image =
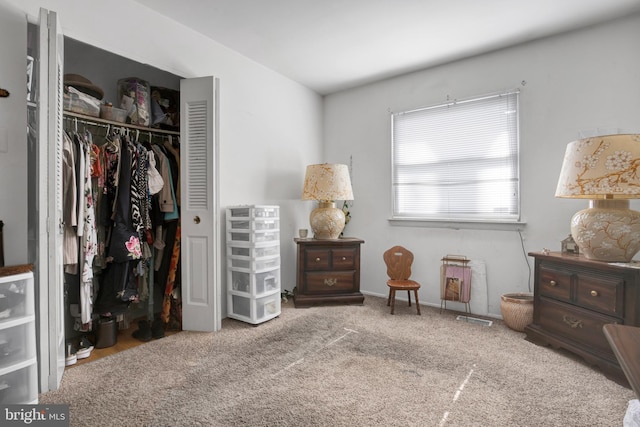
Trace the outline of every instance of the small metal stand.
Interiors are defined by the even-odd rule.
[[[471,314],[469,305],[471,285],[471,268],[467,265],[470,260],[466,256],[456,255],[447,255],[442,258],[441,275],[441,305],[440,312],[446,309],[446,301],[460,302],[465,304],[465,313]]]

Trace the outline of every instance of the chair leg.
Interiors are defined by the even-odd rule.
[[[392,288],[389,288],[388,300],[387,301],[387,306],[390,306],[391,302],[392,292]]]
[[[392,289],[390,292],[391,312],[392,316],[394,314],[395,298],[395,289]]]
[[[416,290],[414,290],[415,296],[415,304],[417,308],[417,314],[420,315],[421,315],[419,302],[418,295],[418,291]]]
[[[408,290],[407,292],[408,294],[408,306],[411,307],[411,291]]]

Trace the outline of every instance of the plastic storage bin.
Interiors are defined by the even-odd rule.
[[[127,112],[127,122],[132,124],[144,126],[149,126],[151,122],[150,86],[148,82],[138,78],[131,77],[118,80],[117,84],[118,88],[119,106]]]
[[[229,207],[226,211],[227,237],[227,277],[228,317],[255,324],[274,318],[280,314],[280,279],[279,206],[250,205],[244,206]]]
[[[100,117],[100,105],[101,101],[78,90],[70,86],[68,88],[68,93],[63,94],[63,109],[74,112],[95,117]]]
[[[32,404],[37,403],[38,393],[38,371],[36,345],[34,290],[33,274],[31,271],[25,272],[15,272],[23,270],[20,265],[17,269],[13,267],[0,268],[0,404]]]
[[[246,293],[256,296],[266,293],[280,292],[280,268],[259,272],[252,271],[248,269],[229,268],[229,290]]]
[[[255,258],[258,257],[267,257],[281,254],[280,253],[279,241],[275,242],[265,242],[254,244],[242,242],[233,242],[229,245],[228,252],[229,256],[242,256]]]

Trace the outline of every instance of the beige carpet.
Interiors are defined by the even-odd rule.
[[[490,327],[455,320],[454,313],[440,313],[438,309],[423,307],[421,317],[400,301],[392,317],[383,299],[366,296],[364,305],[294,309],[291,302],[284,304],[281,316],[257,327],[227,318],[218,333],[180,333],[66,371],[58,391],[40,395],[40,403],[70,404],[71,426],[492,426],[621,426],[629,400],[634,398],[633,392],[605,378],[601,373],[566,354],[526,342],[523,333],[512,331],[498,320]]]

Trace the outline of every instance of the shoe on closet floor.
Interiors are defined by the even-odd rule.
[[[137,339],[144,342],[150,341],[152,338],[152,333],[150,325],[148,320],[140,320],[138,323],[138,329],[132,333],[132,336]]]
[[[73,365],[77,363],[77,357],[75,348],[72,343],[68,343],[66,349],[66,351],[65,366],[69,366]]]
[[[79,348],[76,353],[77,360],[78,359],[84,359],[89,357],[94,347],[85,335],[80,340],[79,344]]]
[[[152,336],[155,339],[159,339],[165,337],[165,335],[164,331],[165,327],[164,322],[160,319],[155,319],[153,322],[151,330]]]

